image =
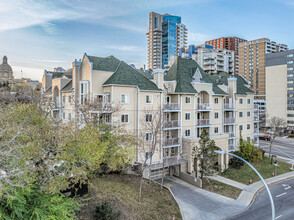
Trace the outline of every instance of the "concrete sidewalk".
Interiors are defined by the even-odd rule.
[[[237,188],[244,190],[246,187],[247,189],[247,185],[243,184],[233,180],[217,175],[218,176],[208,176],[206,177],[223,183],[224,183],[228,185],[230,185]]]

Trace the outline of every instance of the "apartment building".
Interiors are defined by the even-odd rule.
[[[211,74],[216,74],[222,72],[226,72],[232,75],[234,74],[234,51],[229,50],[225,49],[212,49],[210,45],[201,45],[194,46],[196,45],[189,45],[191,46],[185,48],[181,48],[180,51],[179,56],[183,58],[189,58],[195,60],[206,73]]]
[[[288,50],[287,45],[281,44],[277,44],[276,42],[272,41],[267,38],[260,38],[262,39],[253,40],[246,42],[240,43],[239,50],[240,75],[242,75],[250,84],[250,88],[255,92],[257,99],[265,99],[266,86],[265,81],[266,54],[279,52]]]
[[[266,100],[267,104],[266,108],[268,116],[271,117],[275,116],[283,118],[287,121],[287,130],[292,133],[294,132],[294,50],[288,50],[283,52],[266,54]]]
[[[206,129],[219,148],[224,151],[234,151],[238,148],[240,133],[244,139],[254,140],[253,101],[253,92],[249,89],[246,81],[240,76],[233,77],[225,73],[221,75],[210,76],[193,60],[180,58],[176,60],[169,70],[157,69],[153,71],[136,70],[124,62],[112,56],[102,58],[84,54],[82,60],[73,62],[73,68],[63,73],[50,73],[46,71],[43,77],[42,84],[44,95],[51,96],[55,105],[52,111],[52,116],[65,122],[74,121],[79,124],[84,122],[75,104],[99,102],[104,106],[114,106],[118,103],[121,108],[116,112],[112,112],[111,108],[107,111],[99,109],[90,111],[93,117],[103,117],[105,122],[111,126],[116,123],[124,126],[126,131],[139,136],[143,133],[144,144],[151,141],[154,134],[145,131],[144,126],[149,123],[158,115],[162,116],[160,131],[161,141],[158,145],[152,159],[152,165],[148,167],[153,178],[159,177],[163,166],[170,166],[175,176],[181,173],[193,173],[192,147],[199,145],[200,133]],[[224,155],[219,155],[218,159],[220,171],[228,168],[229,158]],[[144,161],[147,152],[139,145],[135,159],[138,164]]]
[[[234,51],[234,74],[237,75],[239,74],[239,44],[243,42],[246,42],[247,40],[236,37],[222,37],[220,38],[219,38],[207,41],[204,43],[207,44],[212,45],[214,49],[225,49]]]
[[[163,15],[153,12],[149,12],[149,30],[147,34],[148,48],[148,69],[159,69],[163,68],[167,65],[171,55],[178,54],[180,48],[187,44],[187,29],[185,25],[181,23],[181,17],[168,14]]]

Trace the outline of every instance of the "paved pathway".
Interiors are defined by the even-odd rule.
[[[243,184],[233,180],[217,175],[218,176],[208,176],[208,178],[224,183],[228,185],[230,185],[243,190],[243,189],[247,188],[247,185]]]
[[[175,177],[166,177],[164,183],[165,185],[169,187],[173,194],[181,210],[183,219],[186,220],[205,219],[209,220],[211,219],[216,220],[225,218],[233,213],[239,212],[247,207],[233,199],[198,188]]]

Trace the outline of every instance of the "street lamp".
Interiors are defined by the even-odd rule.
[[[220,154],[226,154],[237,158],[243,161],[251,167],[256,173],[259,177],[263,183],[268,193],[270,199],[272,211],[272,220],[275,220],[275,208],[273,199],[270,191],[268,187],[268,186],[263,178],[259,172],[248,162],[242,158],[234,154],[228,153],[223,151],[217,150],[216,150],[213,152]]]

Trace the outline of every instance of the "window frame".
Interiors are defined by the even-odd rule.
[[[191,137],[191,129],[186,129],[185,132],[185,137]],[[188,134],[190,135],[187,135],[187,133],[188,131],[189,133]]]
[[[191,96],[186,96],[185,99],[185,104],[191,104]],[[186,101],[189,100],[189,102]]]
[[[151,123],[153,119],[153,114],[149,113],[145,114],[145,122],[147,123]],[[150,119],[149,117],[151,116],[151,119],[152,120],[148,120],[146,119]]]
[[[153,137],[152,132],[146,132],[145,135],[145,139],[147,142],[151,142]]]
[[[127,94],[121,94],[121,96],[120,103],[123,104],[129,104],[129,95]],[[122,98],[124,95],[125,99],[124,102],[123,102]]]
[[[153,95],[151,94],[146,94],[145,97],[145,104],[153,104]],[[147,97],[150,97],[150,102],[147,102]]]
[[[185,112],[185,121],[190,121],[191,119],[191,112]],[[189,115],[189,119],[187,119],[187,115]]]
[[[121,119],[121,123],[129,123],[129,114],[125,113],[120,115],[122,116],[120,117]],[[127,116],[127,120],[128,118],[127,122],[122,120],[123,118],[121,117],[126,116]]]

